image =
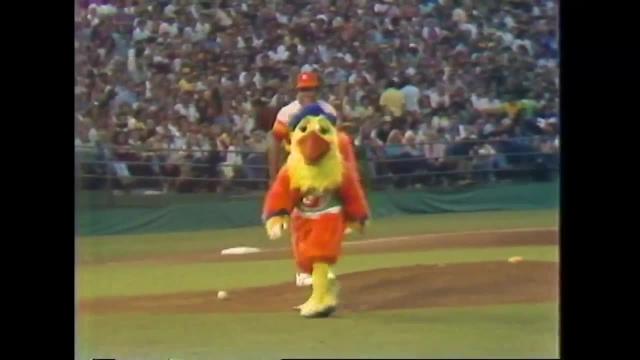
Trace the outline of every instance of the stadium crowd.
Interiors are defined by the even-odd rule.
[[[352,134],[360,153],[369,159],[364,167],[369,174],[394,179],[394,185],[448,183],[450,176],[427,176],[417,169],[433,172],[463,170],[462,180],[477,176],[493,182],[506,169],[514,169],[525,163],[544,170],[555,166],[559,146],[557,4],[556,0],[316,0],[216,0],[84,0],[77,9],[75,24],[75,63],[76,149],[88,187],[100,186],[105,175],[113,174],[120,186],[154,184],[153,176],[164,176],[163,187],[181,191],[224,190],[235,180],[265,180],[265,154],[270,142],[269,132],[279,108],[295,99],[294,82],[299,71],[315,71],[323,81],[321,97],[338,109],[341,126]],[[193,180],[202,178],[222,179],[218,181]],[[486,170],[477,174],[463,171]]]

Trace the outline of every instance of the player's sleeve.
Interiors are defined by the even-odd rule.
[[[277,141],[277,142],[281,142],[287,138],[289,134],[288,121],[289,121],[288,116],[288,111],[286,106],[280,110],[276,116],[276,119],[273,126],[272,131],[273,135]]]
[[[347,221],[364,222],[370,217],[370,212],[366,197],[356,170],[354,166],[347,166],[340,191]]]
[[[326,112],[330,113],[335,116],[338,116],[338,113],[336,109],[330,104],[326,102],[323,102],[323,107]]]
[[[285,166],[280,169],[274,182],[271,186],[266,195],[262,213],[262,220],[265,221],[274,216],[289,215],[293,209],[293,195],[290,186],[290,180],[288,172],[288,168]]]

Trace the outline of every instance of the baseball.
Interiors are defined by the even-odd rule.
[[[513,263],[518,263],[523,261],[524,259],[520,256],[513,256],[515,257],[510,257],[508,260],[508,262]]]
[[[223,290],[219,291],[218,290],[217,296],[218,300],[224,300],[228,298],[228,293],[225,291],[221,291]]]

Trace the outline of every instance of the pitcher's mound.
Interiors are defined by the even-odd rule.
[[[527,261],[515,264],[508,263],[506,259],[502,262],[491,262],[437,265],[420,265],[382,269],[338,275],[342,291],[339,312],[344,312],[429,307],[481,305],[553,301],[558,299],[559,263]],[[292,306],[300,304],[309,296],[310,288],[297,288],[292,281],[286,283],[270,286],[250,288],[229,291],[229,300],[217,301],[217,290],[145,296],[104,298],[82,302],[79,307],[81,312],[103,313],[108,312],[198,313],[241,312],[268,312],[291,311]]]

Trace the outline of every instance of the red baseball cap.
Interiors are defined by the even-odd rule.
[[[320,86],[319,78],[317,74],[312,72],[302,72],[298,75],[297,79],[297,83],[296,87],[297,89],[304,88],[316,88]]]

